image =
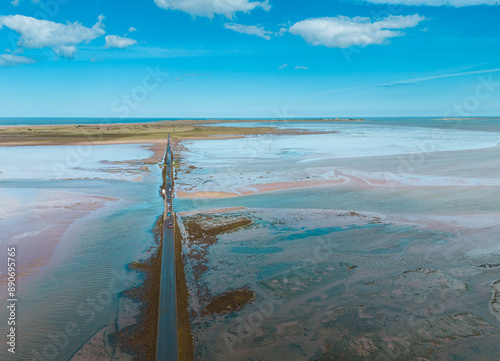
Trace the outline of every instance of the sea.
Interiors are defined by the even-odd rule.
[[[270,134],[234,139],[184,140],[173,156],[177,159],[175,191],[205,195],[172,200],[184,236],[189,236],[183,223],[198,215],[217,215],[213,222],[244,218],[253,220],[249,227],[220,236],[215,244],[207,248],[206,271],[197,279],[198,261],[188,256],[196,249],[185,243],[186,276],[190,293],[189,303],[196,360],[332,360],[497,360],[500,350],[500,267],[500,118],[444,119],[437,117],[368,118],[359,122],[289,122],[270,119],[264,122],[224,123],[218,125],[241,127],[273,126],[283,130],[307,130],[302,134]],[[38,359],[68,360],[100,330],[116,328],[118,316],[125,313],[121,292],[140,283],[143,277],[127,268],[130,263],[145,257],[153,242],[152,227],[163,208],[158,193],[161,175],[158,165],[141,162],[152,155],[148,144],[119,145],[0,147],[0,248],[19,248],[18,354],[14,356],[0,348],[1,359],[23,360]],[[235,313],[210,317],[200,312],[212,298],[243,286],[256,293],[253,301]],[[0,125],[82,124],[152,122],[174,119],[134,119],[2,118]],[[262,192],[263,185],[306,182],[305,186]],[[207,300],[197,296],[200,285],[209,292]],[[60,335],[66,328],[80,330],[73,336]],[[236,197],[217,198],[208,194],[231,193]],[[5,263],[2,259],[0,274],[5,279]],[[7,333],[6,322],[1,322],[0,333]],[[7,320],[7,311],[2,310],[0,320]]]
[[[474,130],[493,131],[498,131],[500,117],[493,116],[487,117],[461,118],[444,118],[438,116],[434,117],[366,117],[357,119],[364,119],[366,124],[374,123],[382,125],[399,125],[404,124],[414,126],[452,129],[457,128]],[[33,117],[20,117],[14,118],[4,117],[0,117],[0,126],[45,125],[63,125],[68,124],[72,125],[85,124],[107,124],[130,123],[152,123],[156,122],[182,120],[182,118],[99,118],[45,117],[41,118]],[[272,123],[277,121],[281,124],[286,122],[286,120],[274,119],[258,119],[256,120]],[[215,118],[196,118],[196,120],[212,120]],[[241,118],[238,120],[252,120],[257,118]],[[326,118],[310,118],[313,120],[322,120]],[[221,119],[227,121],[235,118]],[[195,118],[185,118],[189,120]],[[327,118],[331,120],[336,118]]]

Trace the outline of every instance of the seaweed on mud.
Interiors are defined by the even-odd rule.
[[[201,226],[199,223],[199,217],[195,218],[191,218],[185,223],[185,227],[189,234],[190,238],[194,243],[199,244],[210,245],[215,244],[217,240],[216,237],[219,235],[242,228],[251,224],[252,224],[252,220],[245,218],[232,222],[213,227],[206,228]],[[210,220],[210,217],[205,217],[204,221]]]
[[[400,314],[375,306],[370,306],[371,310],[378,312],[377,324],[375,319],[371,319],[376,323],[368,323],[355,315],[360,313],[352,307],[348,309],[338,309],[337,314],[331,316],[332,321],[328,324],[332,333],[336,333],[336,337],[326,344],[325,348],[318,354],[316,359],[324,361],[329,360],[356,361],[391,359],[389,360],[426,360],[430,356],[449,346],[452,342],[474,337],[478,337],[482,335],[481,329],[492,326],[480,317],[467,312],[463,312],[439,318],[426,317],[413,319],[411,323],[401,322]],[[380,331],[380,325],[391,325]]]
[[[250,302],[255,299],[255,292],[250,290],[247,286],[236,290],[230,290],[225,292],[220,295],[213,297],[205,308],[204,315],[208,314],[217,315],[221,315],[241,310],[244,306]]]
[[[182,236],[176,220],[174,232],[175,250],[176,274],[177,313],[178,333],[178,356],[180,361],[190,361],[194,359],[194,345],[190,321],[190,315],[188,310],[189,306],[189,291],[187,285],[183,258],[182,257]]]
[[[200,300],[208,302],[211,296],[211,292],[205,284],[201,282],[202,277],[209,269],[207,265],[209,252],[208,248],[217,243],[217,236],[243,228],[253,223],[251,219],[239,217],[235,219],[220,217],[213,215],[198,215],[187,218],[184,222],[184,225],[187,235],[185,242],[189,250],[183,256],[185,262],[191,261],[194,280],[196,287],[196,297]],[[214,223],[220,223],[215,226]]]
[[[482,264],[477,267],[484,268],[493,268],[500,267],[500,263],[495,263],[497,264]]]
[[[153,232],[156,245],[151,248],[152,253],[148,259],[130,264],[129,268],[144,273],[144,282],[139,286],[123,292],[122,296],[141,303],[139,310],[138,322],[132,325],[116,331],[113,337],[113,343],[129,354],[134,356],[134,360],[141,361],[145,361],[154,360],[156,356],[158,308],[159,306],[159,289],[161,270],[161,258],[162,246],[160,241],[163,230],[163,217],[159,217],[156,222]]]
[[[433,269],[416,268],[418,269],[408,270],[404,271],[403,274],[414,273],[421,273],[432,274],[437,273],[437,270]]]

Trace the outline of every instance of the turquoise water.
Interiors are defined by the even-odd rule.
[[[86,178],[129,179],[133,176],[133,166],[122,163],[124,159],[128,161],[137,161],[151,154],[140,145],[119,145],[104,145],[48,146],[36,146],[0,147],[0,180],[60,180],[72,178]]]
[[[188,192],[209,192],[194,194],[194,198],[174,198],[176,212],[189,212],[241,207],[246,209],[219,213],[212,221],[214,228],[222,220],[228,222],[240,217],[252,220],[252,224],[240,230],[219,236],[217,243],[207,248],[207,262],[201,264],[188,256],[192,250],[188,241],[185,248],[196,358],[202,360],[276,360],[475,360],[496,361],[500,352],[500,304],[495,296],[500,290],[500,226],[500,119],[479,119],[447,122],[428,118],[370,119],[364,122],[315,123],[307,122],[236,123],[223,125],[241,127],[269,125],[284,129],[304,129],[337,133],[300,135],[267,135],[235,139],[189,140],[182,143],[176,188]],[[198,292],[212,297],[242,286],[255,291],[256,299],[240,311],[225,316],[203,317],[199,312],[208,302]],[[262,185],[321,180],[320,187],[302,183],[302,188],[264,192]],[[239,197],[210,198],[211,192],[255,193]],[[203,265],[209,269],[198,280],[194,277]],[[186,214],[181,219],[197,216]]]
[[[19,125],[52,125],[75,124],[105,124],[128,123],[147,123],[156,122],[164,120],[174,120],[176,119],[160,118],[123,118],[125,119],[117,118],[0,118],[0,126]]]
[[[103,327],[115,328],[119,313],[123,312],[120,293],[141,282],[140,274],[128,270],[127,265],[144,257],[154,242],[152,230],[156,220],[163,212],[163,205],[158,196],[157,189],[161,177],[159,169],[155,164],[141,170],[141,159],[148,158],[152,153],[141,145],[92,146],[81,162],[73,163],[65,161],[67,154],[71,154],[72,147],[18,147],[0,148],[0,159],[5,160],[0,165],[0,196],[3,210],[0,214],[0,225],[2,232],[0,247],[16,246],[18,250],[18,263],[39,262],[36,254],[31,254],[33,249],[41,251],[39,257],[45,258],[45,250],[50,242],[57,241],[47,261],[28,275],[19,267],[18,288],[18,352],[13,359],[2,346],[1,360],[31,360],[38,354],[52,357],[56,360],[70,360],[75,352]],[[67,219],[71,224],[61,237],[56,231],[57,224]],[[64,167],[64,172],[56,176],[51,167],[54,162]],[[63,335],[66,327],[77,328],[78,332],[67,337]],[[16,163],[6,160],[30,154],[25,160]],[[88,209],[84,217],[78,211],[81,207]],[[94,202],[101,204],[100,208],[92,210]],[[6,314],[2,308],[0,318],[4,321]],[[1,333],[5,333],[5,322],[0,327]],[[47,243],[39,249],[37,243]],[[121,163],[111,166],[108,161]],[[142,181],[134,181],[139,175]]]
[[[301,190],[291,190],[233,198],[219,199],[174,199],[174,206],[179,211],[205,210],[229,207],[272,208],[350,210],[396,214],[417,213],[461,213],[469,211],[474,212],[500,212],[500,204],[498,200],[500,196],[500,191],[497,187],[481,188],[474,189],[470,187],[458,188],[433,188],[408,190],[394,189],[385,189],[367,190],[335,188],[312,188]]]
[[[409,186],[428,187],[432,196],[431,187],[500,186],[500,167],[498,153],[500,142],[500,131],[493,126],[489,130],[445,129],[435,126],[414,126],[414,120],[401,120],[399,125],[386,125],[375,122],[318,122],[300,123],[286,122],[269,124],[284,128],[299,128],[335,132],[326,134],[286,135],[274,136],[269,134],[235,139],[187,140],[183,142],[184,149],[178,153],[189,168],[180,167],[178,176],[181,180],[176,190],[196,192],[230,192],[240,194],[255,192],[260,185],[299,181],[309,181],[354,184],[359,188],[361,183],[372,185],[393,185],[397,187]],[[258,123],[239,123],[238,126],[252,126]],[[324,208],[324,202],[320,202],[320,207]]]
[[[496,262],[500,256],[497,235],[499,224],[467,230],[463,223],[450,230],[438,230],[416,224],[412,225],[379,219],[375,216],[326,210],[262,208],[227,212],[218,216],[227,221],[243,216],[252,220],[253,224],[245,229],[219,236],[217,243],[208,248],[208,272],[202,275],[202,283],[213,297],[234,288],[247,287],[256,292],[256,300],[239,311],[222,317],[193,315],[196,359],[225,360],[272,359],[318,360],[327,348],[331,359],[339,352],[351,354],[353,360],[386,359],[388,341],[397,349],[402,360],[428,356],[429,349],[439,350],[435,357],[423,359],[450,360],[464,342],[475,349],[474,355],[461,358],[465,360],[496,360],[500,324],[487,307],[491,299],[490,284],[500,276],[499,269],[482,270],[478,265]],[[196,310],[207,302],[196,296],[197,287],[190,275],[191,266],[198,264],[196,260],[188,258],[187,267],[192,309]],[[364,340],[371,345],[368,354],[359,354],[356,340]]]
[[[495,131],[500,131],[500,117],[479,117],[472,119],[463,119],[443,120],[438,117],[365,117],[365,124],[374,124],[400,126],[402,124],[413,126],[433,127],[454,129],[459,128],[472,130]],[[50,125],[73,124],[105,124],[128,123],[148,123],[169,120],[179,120],[179,118],[76,118],[0,118],[0,126],[15,125]],[[297,127],[298,122],[275,122],[271,119],[268,124],[283,127],[282,129],[286,129],[286,124],[290,124],[291,127]],[[249,126],[241,123],[229,123],[224,126],[245,126]],[[320,128],[325,126],[321,123],[317,125],[310,125],[311,127]]]
[[[206,126],[248,127],[265,126],[272,126],[281,129],[300,129],[323,130],[330,130],[339,125],[355,126],[372,125],[400,127],[401,126],[421,127],[447,129],[455,129],[500,132],[500,117],[479,117],[471,119],[467,118],[441,119],[439,117],[367,117],[361,122],[333,122],[329,123],[323,122],[304,122],[296,121],[292,122],[271,120],[264,122],[254,123],[250,122],[244,123],[230,123],[211,124]]]

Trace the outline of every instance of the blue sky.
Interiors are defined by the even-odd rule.
[[[154,117],[177,118],[247,117],[278,118],[282,117],[463,116],[500,115],[500,0],[352,0],[336,1],[314,0],[304,1],[282,0],[257,1],[249,0],[37,0],[3,1],[0,7],[0,117]]]

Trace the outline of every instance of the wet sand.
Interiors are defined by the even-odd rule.
[[[85,299],[75,299],[71,286],[60,289],[67,280],[59,278],[61,272],[69,272],[66,279],[76,279],[74,286],[89,290],[85,297],[96,297],[110,278],[116,282],[122,270],[120,257],[129,258],[137,246],[128,245],[129,251],[122,250],[104,261],[98,261],[107,250],[131,243],[126,237],[116,240],[119,229],[114,232],[101,223],[105,217],[112,225],[116,212],[127,218],[128,209],[141,202],[149,208],[148,199],[129,193],[133,189],[141,189],[131,183],[150,183],[147,178],[155,169],[156,158],[160,159],[163,152],[162,145],[136,143],[130,148],[84,148],[87,152],[80,155],[85,161],[68,161],[67,154],[77,154],[79,147],[50,148],[21,148],[37,165],[37,170],[19,172],[14,163],[2,163],[2,198],[7,202],[0,212],[0,222],[2,243],[6,242],[17,247],[18,290],[24,311],[19,321],[31,325],[31,329],[23,332],[20,343],[23,348],[21,357],[27,357],[31,351],[43,352],[43,345],[50,341],[47,334],[70,321],[80,322],[82,332],[76,337],[70,338],[68,347],[61,349],[58,357],[68,357],[82,346],[81,339],[96,331],[95,325],[103,326],[101,321],[88,319],[79,315],[77,311]],[[120,350],[108,337],[116,331],[113,326],[107,326],[91,336],[78,352],[75,360],[102,359],[132,360],[130,356]],[[99,308],[99,317],[105,319],[115,317],[117,328],[124,329],[137,323],[137,307],[123,302],[114,290],[105,302],[106,307]],[[135,278],[134,272],[128,272],[116,289],[132,286]],[[143,251],[141,244],[148,241],[149,234],[132,239],[140,248],[135,257],[141,257]],[[78,273],[70,273],[75,267],[83,273],[93,272],[92,278],[78,279]],[[65,167],[61,175],[56,175],[52,168],[56,164]],[[55,294],[59,295],[56,301],[46,305]],[[143,225],[135,225],[129,233],[137,229],[143,229]],[[113,308],[112,302],[116,297],[117,307]],[[5,152],[17,152],[14,147]],[[150,159],[140,157],[151,154]],[[4,279],[6,274],[0,274],[0,279]],[[41,285],[46,285],[45,289],[40,290]],[[49,292],[49,298],[42,293]]]
[[[331,360],[340,357],[344,360],[374,360],[384,356],[399,355],[394,359],[448,359],[461,344],[476,345],[476,352],[481,351],[485,360],[493,360],[498,343],[498,328],[494,322],[499,316],[499,304],[500,266],[484,262],[495,259],[491,251],[498,248],[492,236],[500,230],[500,224],[485,224],[463,223],[460,229],[453,229],[453,222],[460,222],[468,216],[434,220],[430,225],[425,218],[389,216],[383,214],[311,210],[248,210],[187,216],[182,217],[187,280],[189,288],[191,314],[195,344],[195,359],[238,360],[254,359],[271,360],[278,358]],[[234,288],[246,286],[255,293],[255,300],[237,309],[230,309],[217,315],[204,312],[214,299],[222,298]],[[203,230],[242,216],[254,221],[238,232],[219,234],[216,241],[208,242],[193,226],[194,220]],[[478,352],[466,360],[482,359]],[[202,258],[193,256],[203,249]]]
[[[344,182],[344,180],[327,180],[323,181],[307,181],[285,182],[262,184],[253,184],[249,185],[244,188],[239,188],[232,192],[192,192],[180,191],[176,192],[176,196],[182,198],[227,198],[244,196],[254,194],[284,190],[288,190],[300,188],[321,187],[339,184]]]
[[[178,201],[183,211],[180,218],[194,345],[195,359],[232,360],[260,359],[331,360],[430,360],[453,359],[459,353],[466,360],[495,360],[499,352],[500,268],[498,241],[500,222],[497,203],[500,175],[496,134],[459,132],[446,133],[439,144],[432,144],[426,154],[418,150],[434,132],[419,127],[386,134],[382,128],[348,130],[327,137],[282,138],[278,135],[225,141],[181,141],[176,146],[179,162],[176,185]],[[203,231],[242,217],[252,223],[234,232],[222,233],[215,238],[205,237]],[[227,308],[225,295],[243,288],[255,293],[255,299],[237,309]],[[223,300],[215,313],[206,311],[213,300]]]
[[[71,361],[107,361],[111,360],[122,361],[132,361],[133,359],[131,356],[118,351],[114,345],[109,342],[110,337],[114,334],[115,330],[109,327],[105,327],[97,332],[71,359]]]
[[[226,208],[209,210],[205,210],[201,212],[200,211],[186,212],[182,212],[176,213],[180,216],[192,214],[203,213],[221,213],[234,211],[246,209],[245,207],[229,207],[231,208]]]
[[[117,202],[117,198],[64,191],[49,190],[36,192],[26,189],[14,189],[10,191],[4,190],[7,209],[3,209],[4,215],[0,214],[0,225],[4,217],[8,222],[3,229],[3,237],[10,240],[10,244],[17,247],[19,255],[18,260],[19,277],[27,277],[40,272],[42,268],[48,264],[53,256],[58,244],[65,233],[71,226],[75,222],[103,207],[109,202]],[[114,165],[117,169],[110,168],[101,171],[112,173],[124,171],[134,177],[132,181],[141,181],[144,174],[147,170],[143,169],[136,161],[112,162],[102,161]],[[141,165],[154,160],[160,155],[161,143],[150,145],[143,145],[154,152],[150,158],[141,160]],[[6,278],[5,272],[0,271],[0,281]],[[26,285],[30,281],[26,280],[20,284]],[[20,208],[20,202],[25,204]],[[70,177],[66,180],[74,179]]]
[[[114,198],[85,195],[75,193],[50,191],[44,195],[38,195],[36,199],[28,203],[32,208],[27,209],[17,217],[9,217],[9,225],[4,226],[3,236],[10,241],[9,245],[17,247],[17,257],[20,283],[20,287],[29,286],[29,276],[40,273],[43,267],[49,264],[62,237],[72,224],[104,206],[109,202],[118,201]],[[0,274],[0,281],[5,281],[7,275],[3,270]],[[1,296],[5,296],[6,290],[2,288]]]
[[[319,187],[335,187],[340,186],[357,187],[361,189],[379,188],[383,187],[390,188],[407,188],[424,187],[443,188],[472,186],[477,187],[500,187],[500,180],[495,179],[491,180],[484,180],[456,178],[440,178],[430,179],[427,177],[404,177],[388,179],[381,175],[356,172],[349,174],[337,171],[335,179],[325,180],[301,181],[252,184],[236,188],[232,191],[177,191],[176,196],[180,198],[206,198],[210,199],[225,198],[230,198],[270,192]]]

